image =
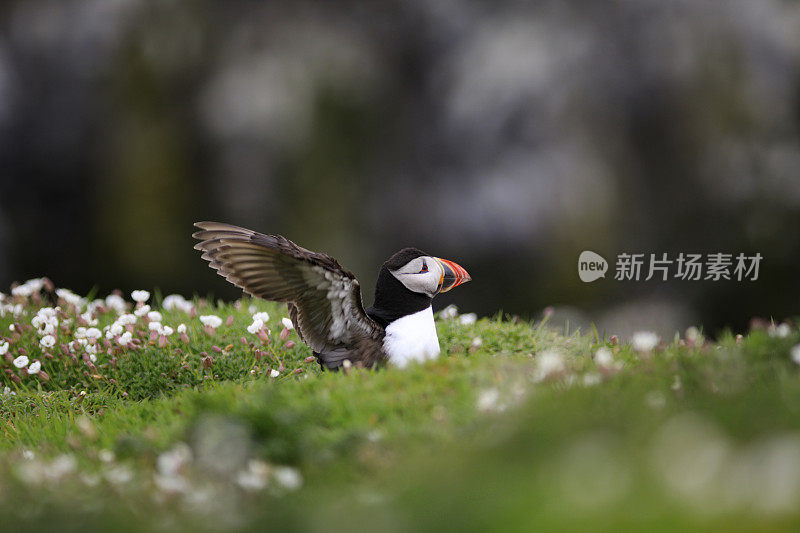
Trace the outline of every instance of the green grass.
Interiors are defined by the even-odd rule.
[[[24,375],[5,358],[0,381],[17,394],[0,395],[0,521],[6,529],[47,530],[56,522],[61,530],[229,529],[413,531],[660,530],[791,531],[800,526],[800,374],[789,353],[800,337],[793,327],[784,338],[756,329],[737,341],[731,333],[713,343],[670,340],[643,354],[592,333],[563,335],[545,324],[514,323],[499,316],[463,326],[457,319],[436,321],[443,352],[439,360],[408,368],[322,373],[293,331],[294,348],[279,338],[283,308],[263,302],[210,305],[196,299],[196,312],[234,318],[208,336],[199,320],[180,311],[162,312],[164,325],[187,324],[188,343],[173,333],[164,347],[152,342],[142,320],[133,329],[142,339],[142,348],[103,347],[92,367],[57,347],[74,336],[73,325],[61,330],[51,358],[44,357],[36,331],[24,329],[41,304],[23,298],[25,314],[0,316],[0,331],[9,338],[12,359],[25,349],[30,359],[40,359],[49,379]],[[265,343],[248,332],[251,304],[269,312],[270,341]],[[600,347],[613,351],[614,365],[602,368],[592,357]],[[117,313],[100,313],[98,328],[112,323]],[[61,323],[76,315],[66,307]],[[302,477],[302,487],[292,485],[295,473]]]

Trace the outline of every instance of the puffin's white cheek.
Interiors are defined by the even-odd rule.
[[[427,274],[426,285],[427,290],[430,295],[434,295],[437,291],[439,284],[439,280],[440,276],[435,272],[431,272]]]

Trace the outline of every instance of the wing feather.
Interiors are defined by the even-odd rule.
[[[331,354],[337,367],[345,357],[353,357],[352,349],[370,339],[379,340],[383,335],[383,328],[369,317],[364,310],[358,281],[352,273],[342,268],[335,259],[325,254],[312,252],[279,235],[266,235],[244,228],[217,222],[199,222],[194,225],[200,229],[192,235],[199,240],[194,249],[202,251],[202,256],[217,273],[249,294],[265,299],[287,303],[290,316],[301,338],[316,352]],[[332,354],[351,354],[338,359]]]

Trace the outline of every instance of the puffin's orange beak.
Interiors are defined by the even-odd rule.
[[[471,280],[470,276],[464,268],[452,261],[440,258],[433,258],[441,265],[443,273],[439,283],[439,292],[442,293],[446,292],[459,285]]]

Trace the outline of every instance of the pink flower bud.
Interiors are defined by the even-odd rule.
[[[291,340],[286,343],[286,348],[292,349],[295,345],[295,342]]]
[[[285,341],[289,338],[290,334],[290,331],[286,328],[284,327],[281,332],[279,337],[281,341]]]
[[[226,320],[226,326],[230,326],[232,325],[234,321],[234,317],[233,315],[229,315]]]
[[[213,357],[209,356],[207,356],[202,359],[202,365],[204,369],[210,369],[213,365],[213,361],[214,363]]]
[[[258,331],[257,335],[260,340],[265,343],[269,342],[269,334],[266,329],[262,329]]]
[[[317,359],[313,356],[309,356],[304,359],[304,362],[309,363],[313,362]]]
[[[187,334],[184,332],[183,331],[180,335],[181,341],[185,343],[187,343],[189,342],[189,338]]]

